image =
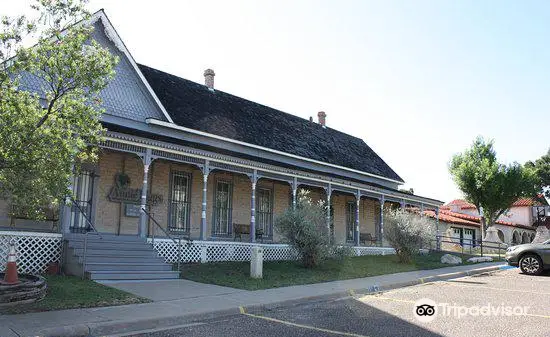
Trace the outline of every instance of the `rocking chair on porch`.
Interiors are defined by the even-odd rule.
[[[238,235],[239,238],[241,242],[242,240],[242,235],[250,235],[250,225],[248,224],[239,224],[233,223],[233,229],[234,239],[235,241]],[[256,232],[256,239],[260,239],[263,244],[263,229],[257,227]]]
[[[368,243],[372,246],[378,245],[377,244],[378,242],[376,238],[373,237],[371,233],[360,233],[360,243]]]

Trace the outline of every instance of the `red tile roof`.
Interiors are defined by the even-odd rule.
[[[513,205],[513,206],[520,207],[525,206],[529,206],[540,205],[541,203],[541,202],[532,198],[519,198]]]
[[[454,213],[449,211],[445,211],[441,209],[440,208],[440,213],[439,217],[440,221],[448,223],[457,224],[468,226],[479,227],[479,223],[478,223],[457,217],[453,216]],[[434,211],[428,210],[429,211],[424,211],[424,214],[430,217],[435,219],[436,215]]]
[[[462,209],[473,208],[476,206],[462,199],[456,199],[449,202],[447,203],[441,208],[445,207],[446,209],[450,209],[450,206],[458,206]]]
[[[541,199],[540,201],[533,198],[521,198],[516,201],[511,207],[524,207],[543,204],[547,204],[546,203],[542,195],[538,197]],[[447,203],[440,208],[443,209],[450,210],[450,206],[457,206],[461,209],[476,209],[476,206],[462,199],[456,199]]]
[[[453,212],[449,210],[440,209],[439,216],[440,221],[455,224],[470,226],[480,227],[480,217],[472,215]],[[529,229],[533,229],[533,227],[519,224],[515,224],[511,222],[497,220],[495,224]],[[424,211],[424,214],[432,218],[436,218],[436,215],[434,211]]]

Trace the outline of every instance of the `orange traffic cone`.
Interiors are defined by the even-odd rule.
[[[14,243],[10,243],[10,250],[8,256],[4,280],[3,284],[15,284],[19,283],[16,260],[17,260],[15,245]]]

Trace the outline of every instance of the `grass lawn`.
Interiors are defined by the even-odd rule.
[[[148,300],[123,291],[105,286],[89,280],[84,280],[78,277],[70,276],[46,276],[47,286],[47,294],[45,298],[38,302],[8,307],[0,307],[0,314],[14,314],[76,308],[82,308],[106,306],[151,302]]]
[[[440,262],[440,258],[445,253],[430,253],[429,255],[417,256],[411,264],[398,263],[396,255],[351,257],[342,261],[330,260],[315,269],[304,269],[298,262],[292,261],[264,262],[263,269],[263,279],[253,279],[249,277],[250,264],[246,262],[232,262],[197,264],[186,265],[182,266],[182,277],[194,281],[250,290],[273,288],[294,285],[307,284],[338,280],[357,278],[426,269],[433,269],[450,266]],[[465,255],[463,261],[470,257]]]

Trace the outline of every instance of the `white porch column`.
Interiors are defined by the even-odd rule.
[[[208,163],[207,161],[203,170],[203,185],[202,202],[201,221],[200,236],[200,240],[206,240],[207,232],[207,221],[206,217],[207,207],[207,189],[209,172]]]
[[[382,244],[384,236],[384,209],[385,199],[384,195],[382,195],[379,200],[380,202],[380,220],[379,231],[378,235],[379,235],[378,241]]]
[[[328,187],[326,190],[327,204],[327,210],[326,215],[327,213],[326,223],[329,240],[330,242],[332,239],[331,234],[331,225],[330,227],[331,221],[331,209],[330,211],[331,200],[332,190],[331,185],[329,182]]]
[[[147,235],[147,216],[143,210],[145,209],[147,204],[148,182],[148,173],[150,165],[152,160],[151,155],[152,150],[148,148],[143,159],[144,168],[142,189],[141,192],[141,200],[140,211],[139,226],[138,233],[140,237],[145,238]]]
[[[355,244],[356,246],[360,246],[360,207],[361,193],[359,190],[356,195],[356,205],[355,224]]]
[[[256,236],[255,215],[255,204],[256,204],[255,200],[257,177],[257,172],[255,169],[254,172],[251,178],[252,185],[251,194],[251,212],[250,233],[250,242],[254,243],[256,240]]]

